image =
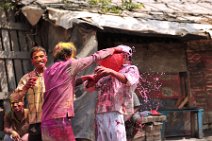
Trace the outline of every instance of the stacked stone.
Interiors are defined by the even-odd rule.
[[[146,141],[146,140],[145,137],[146,139],[145,134],[145,129],[144,128],[140,128],[140,129],[135,136],[133,140],[134,141]]]
[[[155,122],[150,125],[147,125],[143,128],[145,128],[145,141],[161,141],[162,139],[161,131],[162,127],[162,124],[164,123],[159,122]]]
[[[162,122],[166,120],[166,116],[164,115],[160,115],[158,116],[152,116],[142,117],[142,124],[156,122]]]
[[[162,141],[163,139],[163,135],[164,137],[163,133],[164,129],[162,129],[163,122],[166,120],[166,116],[162,115],[158,116],[151,116],[143,117],[142,120],[143,127],[139,129],[139,130],[135,136],[133,140],[134,141]]]

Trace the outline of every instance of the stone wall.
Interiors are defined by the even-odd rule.
[[[133,141],[159,141],[163,140],[164,136],[164,131],[163,124],[166,120],[166,116],[162,115],[160,116],[152,116],[142,117],[142,122],[143,126],[140,128],[139,129],[134,138]]]

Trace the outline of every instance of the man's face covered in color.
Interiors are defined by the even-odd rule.
[[[37,51],[33,53],[32,58],[32,64],[33,64],[35,68],[41,69],[45,67],[47,62],[47,57],[45,53],[46,52],[41,51]]]

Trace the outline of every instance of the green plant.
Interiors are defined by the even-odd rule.
[[[142,5],[144,4],[138,3],[133,3],[132,0],[122,0],[122,4],[121,6],[115,5],[113,4],[111,0],[88,0],[88,3],[92,6],[94,6],[99,7],[101,12],[104,13],[113,13],[120,14],[123,10],[127,10],[131,11],[135,9],[137,9],[145,6]]]
[[[125,9],[131,11],[135,9],[139,9],[143,7],[144,7],[144,5],[140,3],[134,3],[130,0],[131,1],[122,1],[122,5],[123,9]]]
[[[0,10],[13,10],[15,7],[15,3],[14,3],[10,0],[4,0],[0,1]]]

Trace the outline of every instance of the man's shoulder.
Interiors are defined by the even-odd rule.
[[[11,111],[6,112],[5,115],[6,119],[11,119],[13,116],[13,111],[9,110]]]
[[[126,64],[125,66],[124,64],[123,70],[134,69],[138,70],[138,67],[135,65],[130,64]]]
[[[69,67],[70,67],[71,63],[70,64],[71,59],[70,59],[66,61],[60,61],[56,62],[50,66],[48,67],[47,68],[44,72],[44,76],[52,76],[56,74],[59,75],[65,70]]]
[[[27,78],[34,73],[35,73],[33,69],[32,71],[26,73],[20,78],[22,79],[26,79]]]

